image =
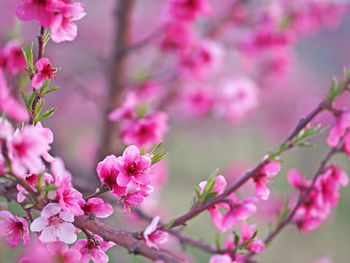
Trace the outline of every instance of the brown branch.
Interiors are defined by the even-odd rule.
[[[175,220],[171,226],[171,228],[181,225],[185,225],[187,221],[188,221],[209,208],[216,204],[216,203],[221,202],[230,194],[234,192],[238,189],[250,179],[265,165],[270,161],[271,156],[267,155],[266,157],[251,170],[241,177],[236,183],[232,185],[228,188],[220,195],[201,204],[197,206],[194,206],[194,208],[185,214],[175,219]],[[321,112],[326,109],[326,104],[323,100],[318,106],[305,117],[300,120],[295,128],[291,134],[285,139],[283,143],[287,143],[292,141],[295,136],[303,129]],[[162,225],[158,228],[164,228],[166,225]],[[290,149],[294,147],[294,145],[290,145],[292,146],[287,149]]]
[[[44,43],[45,29],[44,27],[40,27],[40,33],[37,38],[38,38],[38,60],[42,58],[44,53]]]
[[[111,122],[107,119],[107,115],[120,104],[119,100],[123,89],[126,74],[125,69],[127,59],[126,53],[121,51],[128,47],[131,15],[135,0],[118,0],[115,13],[115,37],[113,45],[114,49],[109,67],[108,76],[109,81],[108,96],[108,100],[106,104],[103,120],[100,146],[99,151],[99,160],[102,160],[106,156],[115,152],[116,152],[116,141],[118,130],[118,126],[116,122]]]
[[[184,261],[167,251],[163,250],[157,250],[147,247],[143,241],[139,240],[131,233],[126,231],[120,230],[115,229],[107,225],[96,220],[90,220],[89,217],[83,216],[75,217],[74,225],[79,228],[86,229],[102,237],[106,241],[111,241],[122,247],[128,249],[129,253],[143,256],[148,259],[155,261],[156,260],[162,260],[166,263],[179,263]]]

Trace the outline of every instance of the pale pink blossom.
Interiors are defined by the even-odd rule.
[[[0,117],[0,141],[3,140],[7,139],[9,137],[13,134],[14,130],[13,126],[11,124],[7,119]]]
[[[36,63],[36,68],[37,72],[34,75],[32,79],[32,87],[35,89],[40,89],[43,85],[46,79],[47,80],[51,80],[55,78],[55,74],[53,73],[57,70],[53,68],[51,68],[50,62],[48,58],[40,58]]]
[[[132,118],[136,116],[136,112],[135,112],[138,101],[136,94],[133,92],[131,92],[127,94],[124,102],[122,106],[113,110],[112,112],[108,114],[108,119],[111,121],[119,121],[126,118]]]
[[[134,145],[129,145],[124,151],[122,157],[118,157],[117,162],[117,166],[120,172],[117,178],[118,185],[125,187],[132,181],[138,184],[145,185],[149,185],[151,182],[149,174],[151,166],[151,158],[147,156],[140,155],[140,150]]]
[[[233,262],[230,256],[225,254],[223,255],[215,255],[210,258],[209,263],[231,263]]]
[[[226,81],[220,89],[216,100],[215,109],[217,116],[225,118],[234,123],[241,121],[247,114],[257,107],[258,101],[258,89],[256,85],[253,81],[248,78],[244,77],[239,77],[231,80]]]
[[[67,263],[75,263],[80,262],[82,256],[79,250],[73,247],[69,248],[68,245],[65,244],[59,241],[57,241],[53,242],[45,243],[47,250],[53,254],[57,261],[62,260],[62,262]]]
[[[104,185],[110,189],[113,193],[120,197],[126,194],[127,190],[128,189],[124,186],[120,186],[117,182],[117,178],[120,173],[118,166],[118,162],[116,157],[113,155],[111,155],[106,157],[103,161],[99,162],[96,169],[98,176],[103,184]]]
[[[312,262],[313,263],[333,263],[333,262],[330,258],[326,257],[325,257],[318,259]]]
[[[12,248],[14,248],[19,245],[23,238],[23,247],[27,246],[28,245],[30,241],[30,237],[28,229],[27,220],[24,218],[14,216],[8,211],[0,211],[0,218],[4,220],[0,220],[0,236],[7,236],[6,241],[8,245]]]
[[[10,89],[7,84],[5,77],[1,68],[0,69],[0,111],[2,111],[8,115],[9,117],[19,121],[26,121],[30,118],[25,107],[18,103],[18,101],[14,98],[10,92]]]
[[[344,149],[349,158],[350,158],[350,111],[348,110],[344,112],[343,112],[337,120],[335,124],[331,129],[329,133],[329,135],[327,139],[327,144],[331,147],[337,147],[339,144],[341,139],[343,138],[344,144]]]
[[[89,263],[91,259],[94,263],[107,263],[109,259],[108,255],[104,252],[115,245],[113,242],[106,242],[100,237],[96,235],[95,235],[93,236],[96,241],[96,243],[94,240],[90,239],[86,240],[87,239],[81,239],[76,242],[73,246],[72,248],[79,250],[82,256],[80,261],[78,262],[85,263]]]
[[[145,229],[143,233],[143,237],[147,246],[152,248],[159,249],[158,245],[162,244],[166,242],[168,238],[168,233],[163,231],[157,230],[157,226],[161,217],[157,216],[153,218],[153,219],[149,226]]]
[[[99,198],[90,198],[86,203],[83,199],[79,201],[80,206],[83,211],[85,216],[89,216],[91,212],[92,213],[97,217],[104,218],[105,218],[109,216],[113,213],[113,207],[109,204],[104,202],[103,199]]]
[[[13,136],[10,137],[7,142],[7,146],[8,150],[12,168],[15,173],[19,176],[23,176],[26,172],[27,168],[30,173],[35,173],[37,174],[44,171],[45,167],[41,157],[46,154],[49,148],[49,143],[46,138],[42,137],[40,133],[36,127],[32,126],[27,126],[20,130],[16,130]]]
[[[214,105],[215,99],[213,90],[208,87],[190,86],[185,92],[182,100],[184,103],[184,112],[190,115],[192,115],[196,117],[204,117],[208,116],[212,109]]]
[[[256,191],[259,197],[263,200],[267,200],[269,196],[270,192],[270,191],[267,186],[267,184],[271,183],[269,179],[274,177],[279,173],[280,169],[280,162],[278,161],[272,161],[270,162],[269,162],[262,168],[260,170],[254,177],[253,179],[255,184]]]
[[[67,211],[63,211],[59,204],[55,203],[48,203],[43,209],[40,217],[36,218],[32,223],[30,227],[31,231],[36,232],[41,232],[39,239],[42,242],[53,242],[59,240],[67,244],[71,244],[75,242],[77,238],[74,225],[72,223],[74,220],[74,214]]]

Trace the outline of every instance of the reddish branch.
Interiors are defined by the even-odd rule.
[[[79,228],[83,228],[88,230],[102,237],[106,241],[111,241],[122,247],[128,249],[129,253],[137,255],[141,255],[153,261],[157,260],[162,260],[167,263],[179,263],[184,261],[167,251],[163,250],[157,250],[147,247],[143,241],[138,239],[131,233],[126,231],[120,230],[115,229],[105,224],[95,220],[90,220],[89,217],[84,216],[80,216],[75,218],[74,225]]]
[[[230,194],[234,192],[238,189],[250,179],[254,177],[259,170],[270,161],[271,155],[267,155],[261,162],[256,165],[256,167],[249,171],[244,175],[234,184],[227,188],[222,194],[199,205],[194,207],[194,208],[185,214],[175,219],[171,227],[172,228],[181,225],[185,225],[187,221],[188,221],[196,216],[214,205],[219,202],[221,202]],[[316,108],[305,117],[301,119],[291,134],[287,137],[283,143],[287,143],[292,141],[295,136],[303,129],[321,112],[326,109],[327,104],[323,100]],[[290,149],[294,147],[291,143]],[[159,227],[164,228],[165,224]]]
[[[103,119],[101,139],[100,145],[99,160],[101,160],[106,156],[116,152],[116,141],[118,129],[118,124],[114,122],[110,122],[107,118],[108,113],[110,112],[120,104],[120,97],[125,81],[125,74],[126,76],[125,67],[127,62],[126,57],[127,52],[121,52],[128,47],[129,41],[129,35],[132,11],[135,0],[116,0],[115,23],[115,31],[114,33],[115,37],[113,45],[114,50],[113,51],[112,58],[108,67],[108,77],[109,81],[108,94],[108,101],[106,102],[105,113]]]

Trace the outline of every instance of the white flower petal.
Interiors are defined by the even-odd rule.
[[[59,204],[57,203],[50,203],[44,207],[41,213],[42,216],[47,218],[51,218],[49,217],[56,215],[62,210]]]
[[[51,225],[47,227],[42,231],[40,236],[39,239],[41,241],[44,243],[49,242],[53,242],[57,240],[57,230],[55,226]]]
[[[35,219],[30,226],[30,230],[34,232],[39,232],[43,230],[48,224],[49,223],[47,218],[41,217],[39,217]]]
[[[70,212],[66,211],[61,211],[60,214],[60,218],[65,221],[68,222],[73,222],[74,220],[74,214]]]
[[[67,244],[71,244],[75,242],[77,238],[74,225],[70,223],[61,223],[57,229],[57,234],[59,239],[63,242]]]

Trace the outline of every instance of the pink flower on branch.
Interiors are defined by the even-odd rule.
[[[15,75],[19,73],[23,73],[24,72],[23,68],[26,64],[26,62],[21,48],[19,44],[15,41],[10,41],[5,45],[2,56],[4,66],[8,72],[12,75]]]
[[[119,186],[125,187],[132,181],[137,184],[144,185],[149,185],[151,182],[149,174],[151,166],[151,158],[147,156],[142,156],[139,149],[136,146],[132,145],[126,148],[123,153],[123,156],[117,158],[117,166],[120,172],[117,178],[117,182]]]
[[[124,186],[120,186],[117,182],[117,178],[120,173],[119,169],[118,168],[118,163],[117,158],[113,155],[111,155],[106,157],[103,161],[99,162],[96,169],[98,176],[103,184],[104,185],[110,189],[113,193],[120,197],[126,194],[127,190],[128,189]]]
[[[108,255],[105,253],[107,250],[115,245],[113,242],[106,242],[100,237],[94,234],[93,239],[88,238],[90,239],[86,240],[87,239],[81,239],[76,242],[72,248],[79,250],[82,256],[80,263],[89,263],[91,259],[92,261],[96,263],[107,263],[109,259]]]
[[[23,245],[24,247],[28,245],[30,241],[30,237],[28,229],[27,221],[26,219],[14,216],[8,211],[0,211],[0,216],[3,220],[0,221],[0,236],[7,236],[6,241],[11,248],[14,248],[19,245],[23,238]]]
[[[331,147],[337,147],[340,143],[341,139],[343,139],[344,145],[344,149],[348,157],[350,158],[350,110],[348,110],[343,112],[337,120],[335,124],[331,129],[328,136],[327,140],[327,144]]]
[[[60,182],[59,187],[56,191],[57,196],[60,207],[65,211],[67,211],[74,214],[75,215],[83,215],[84,213],[79,204],[80,201],[81,203],[82,198],[82,194],[77,190],[73,188],[71,182],[71,176],[67,176]]]
[[[18,18],[23,21],[38,20],[41,26],[46,27],[50,27],[53,13],[55,6],[56,0],[21,0],[21,3],[17,6],[16,13]]]
[[[104,218],[105,218],[109,216],[113,213],[113,207],[109,204],[104,202],[103,199],[99,198],[91,198],[86,202],[83,200],[79,201],[80,206],[83,211],[84,211],[84,215],[89,216],[91,212],[92,213],[97,217]]]
[[[272,161],[268,163],[257,173],[259,174],[255,175],[253,179],[255,184],[256,191],[259,197],[263,200],[267,200],[269,196],[270,192],[266,185],[270,183],[269,179],[274,177],[279,173],[280,169],[281,166],[279,161]]]
[[[153,219],[149,226],[145,229],[142,235],[143,235],[143,239],[144,239],[147,246],[152,248],[159,249],[158,245],[162,244],[166,242],[168,238],[168,233],[163,231],[157,230],[157,226],[161,217],[157,216],[153,218]]]
[[[71,244],[75,242],[77,238],[74,225],[72,223],[74,220],[74,214],[67,211],[63,211],[59,204],[55,203],[48,203],[43,209],[40,217],[36,218],[32,223],[30,227],[31,231],[36,232],[41,232],[39,240],[45,243],[48,242],[53,242],[59,240],[67,244]]]
[[[40,89],[46,80],[51,80],[55,78],[55,74],[56,69],[52,68],[51,69],[51,65],[49,59],[45,58],[42,58],[37,61],[36,66],[37,73],[33,76],[32,81],[32,87],[35,89]]]

